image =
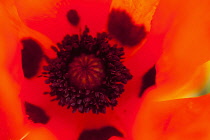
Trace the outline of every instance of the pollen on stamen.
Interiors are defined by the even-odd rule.
[[[57,58],[53,59],[47,59],[48,65],[44,67],[44,71],[42,76],[47,77],[45,84],[49,84],[50,91],[46,92],[52,96],[56,96],[54,100],[58,100],[58,104],[62,106],[67,106],[67,108],[72,108],[72,112],[76,112],[77,110],[82,113],[88,113],[91,109],[94,114],[105,113],[108,106],[112,108],[117,105],[117,100],[124,91],[124,86],[132,77],[129,71],[122,63],[122,57],[124,54],[123,48],[118,48],[117,45],[112,46],[108,43],[110,39],[108,34],[104,32],[102,33],[98,33],[97,37],[93,37],[87,33],[89,33],[89,29],[86,27],[82,35],[74,35],[70,36],[70,35],[65,36],[62,42],[57,44],[57,48],[52,46],[52,48],[57,54]]]

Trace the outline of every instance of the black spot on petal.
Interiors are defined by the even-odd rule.
[[[28,119],[29,119],[35,123],[47,124],[50,118],[45,112],[43,109],[37,106],[27,102],[25,102],[25,105],[24,103],[26,114],[28,115]]]
[[[115,127],[111,126],[107,126],[103,127],[100,129],[84,130],[80,135],[78,140],[107,140],[111,137],[114,136],[123,137],[123,134],[116,129]]]
[[[70,23],[75,26],[77,26],[79,24],[80,18],[76,10],[69,10],[67,13],[67,18]]]
[[[130,46],[134,46],[138,44],[146,37],[146,33],[144,25],[135,25],[133,22],[131,17],[124,11],[122,11],[114,9],[114,11],[113,9],[109,15],[108,24],[108,29],[109,33],[124,45]]]
[[[23,46],[23,49],[21,50],[22,58],[22,66],[23,72],[25,77],[29,79],[33,77],[37,74],[40,67],[40,63],[42,59],[43,55],[43,52],[40,45],[34,40],[30,38],[31,39],[24,39],[21,41]]]
[[[143,77],[142,85],[139,95],[139,97],[143,97],[142,96],[145,90],[151,86],[155,85],[156,83],[155,82],[156,74],[156,70],[154,65],[150,70],[146,73],[145,74]]]

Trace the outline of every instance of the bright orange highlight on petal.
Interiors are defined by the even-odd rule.
[[[23,137],[24,137],[23,140],[57,140],[56,138],[50,131],[43,127],[38,127],[40,128],[35,128],[32,130],[26,133]]]

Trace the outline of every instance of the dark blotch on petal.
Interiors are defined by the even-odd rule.
[[[76,10],[69,10],[67,13],[67,18],[70,23],[75,26],[77,26],[79,24],[80,18]]]
[[[28,119],[32,120],[35,124],[36,123],[47,124],[50,118],[45,112],[44,110],[39,107],[27,102],[25,102],[25,105],[24,103],[26,114],[28,115]]]
[[[122,11],[114,9],[114,11],[113,9],[109,15],[108,24],[108,29],[109,33],[124,45],[130,46],[134,46],[138,44],[145,38],[146,34],[146,33],[144,25],[135,25],[132,20],[130,16],[124,11]]]
[[[111,137],[114,136],[123,137],[123,134],[116,129],[115,127],[111,126],[107,126],[103,127],[100,129],[84,130],[80,135],[78,140],[107,140]]]
[[[31,39],[24,39],[21,41],[23,46],[23,49],[21,50],[22,56],[22,66],[23,72],[25,77],[29,79],[33,77],[37,74],[40,67],[40,63],[42,59],[43,55],[43,52],[40,45],[34,40],[30,38]]]
[[[156,70],[154,65],[143,77],[142,85],[141,90],[139,94],[139,98],[140,96],[141,98],[144,92],[147,88],[156,84],[155,82],[156,74]]]

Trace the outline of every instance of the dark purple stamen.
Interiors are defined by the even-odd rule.
[[[48,63],[48,66],[44,66],[43,76],[47,76],[45,83],[49,85],[52,90],[48,92],[51,96],[56,96],[55,100],[59,100],[59,105],[63,106],[67,105],[67,108],[72,108],[74,113],[77,110],[82,113],[88,113],[91,109],[92,112],[97,114],[106,112],[106,107],[113,107],[117,105],[117,101],[116,98],[120,97],[120,96],[124,90],[124,86],[132,77],[128,70],[122,63],[122,56],[124,55],[123,48],[118,48],[117,45],[112,46],[108,43],[109,37],[105,32],[101,33],[98,33],[96,39],[88,34],[89,30],[87,27],[81,36],[75,35],[70,36],[70,35],[65,36],[63,42],[57,44],[58,48],[52,47],[52,48],[57,54],[57,58],[53,59],[54,60],[47,59]]]

